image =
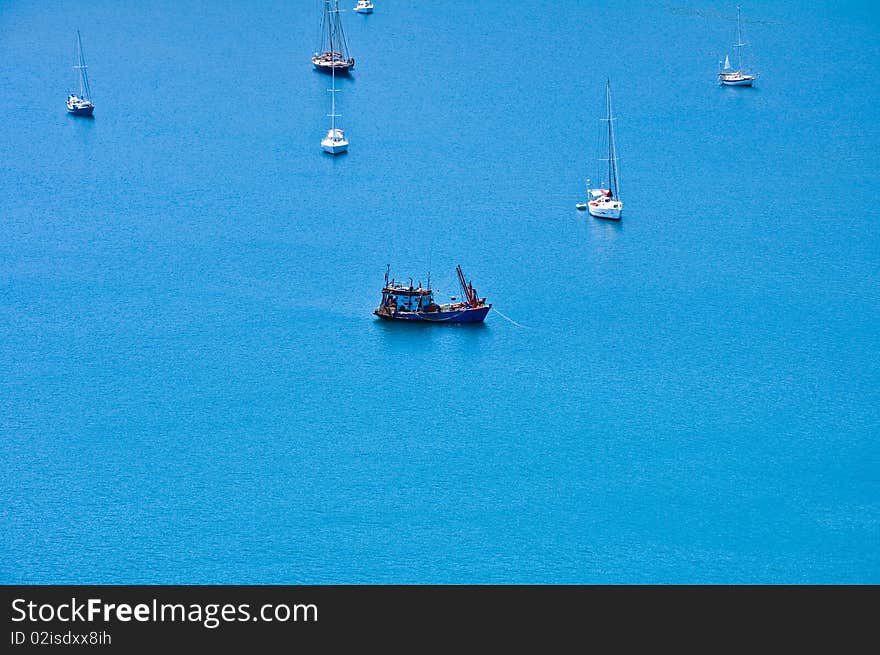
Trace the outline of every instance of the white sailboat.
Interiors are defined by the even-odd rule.
[[[77,76],[79,84],[79,88],[78,93],[70,93],[66,103],[68,111],[74,115],[92,117],[94,110],[94,105],[91,99],[91,92],[87,72],[87,67],[84,60],[80,33],[77,29],[77,47],[76,64],[73,68],[77,71]]]
[[[335,118],[339,117],[335,109],[335,94],[337,91],[335,87],[335,69],[331,72],[332,78],[332,88],[328,90],[331,94],[331,123],[331,127],[324,138],[321,142],[322,149],[326,152],[333,155],[346,152],[349,144],[342,129],[336,127]]]
[[[614,120],[611,99],[610,81],[606,81],[606,118],[601,120],[607,124],[607,128],[602,130],[600,138],[598,187],[593,188],[591,181],[587,179],[587,202],[578,204],[577,209],[587,209],[593,217],[611,220],[620,220],[623,206],[619,192],[619,178],[614,130]]]
[[[740,6],[737,6],[737,43],[733,45],[737,52],[737,67],[734,71],[730,64],[729,55],[725,55],[724,64],[719,73],[719,81],[721,85],[734,86],[752,86],[758,75],[748,73],[743,64],[743,48],[747,45],[743,40],[741,24],[741,13]]]
[[[374,6],[372,0],[358,0],[354,10],[357,13],[368,14],[373,12]]]

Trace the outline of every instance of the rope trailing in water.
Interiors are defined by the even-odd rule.
[[[500,316],[511,323],[520,328],[524,328],[528,329],[527,326],[522,325],[518,323],[512,319],[508,317],[498,310],[493,305],[492,310],[499,314]]]

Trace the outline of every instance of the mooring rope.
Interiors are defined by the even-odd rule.
[[[493,306],[492,310],[499,314],[501,317],[518,327],[528,329],[527,326],[522,325],[518,323],[512,319],[503,314],[503,313]]]

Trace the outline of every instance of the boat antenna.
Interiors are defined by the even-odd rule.
[[[427,274],[427,289],[431,290],[431,275],[429,271]]]
[[[390,269],[390,264],[386,264],[385,281],[385,285],[387,288],[389,283]]]

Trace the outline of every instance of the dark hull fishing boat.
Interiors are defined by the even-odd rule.
[[[354,58],[350,56],[342,24],[337,0],[333,0],[333,5],[331,9],[331,0],[325,0],[320,31],[320,38],[315,52],[311,60],[315,68],[322,72],[340,74],[346,74],[354,68],[355,62]]]
[[[380,306],[372,313],[385,320],[444,323],[482,323],[492,307],[484,298],[479,298],[471,283],[467,282],[459,265],[456,269],[465,300],[461,302],[446,304],[437,304],[433,297],[433,291],[428,282],[428,288],[423,288],[420,283],[417,288],[412,286],[412,281],[407,285],[400,284],[390,278],[387,270]]]

